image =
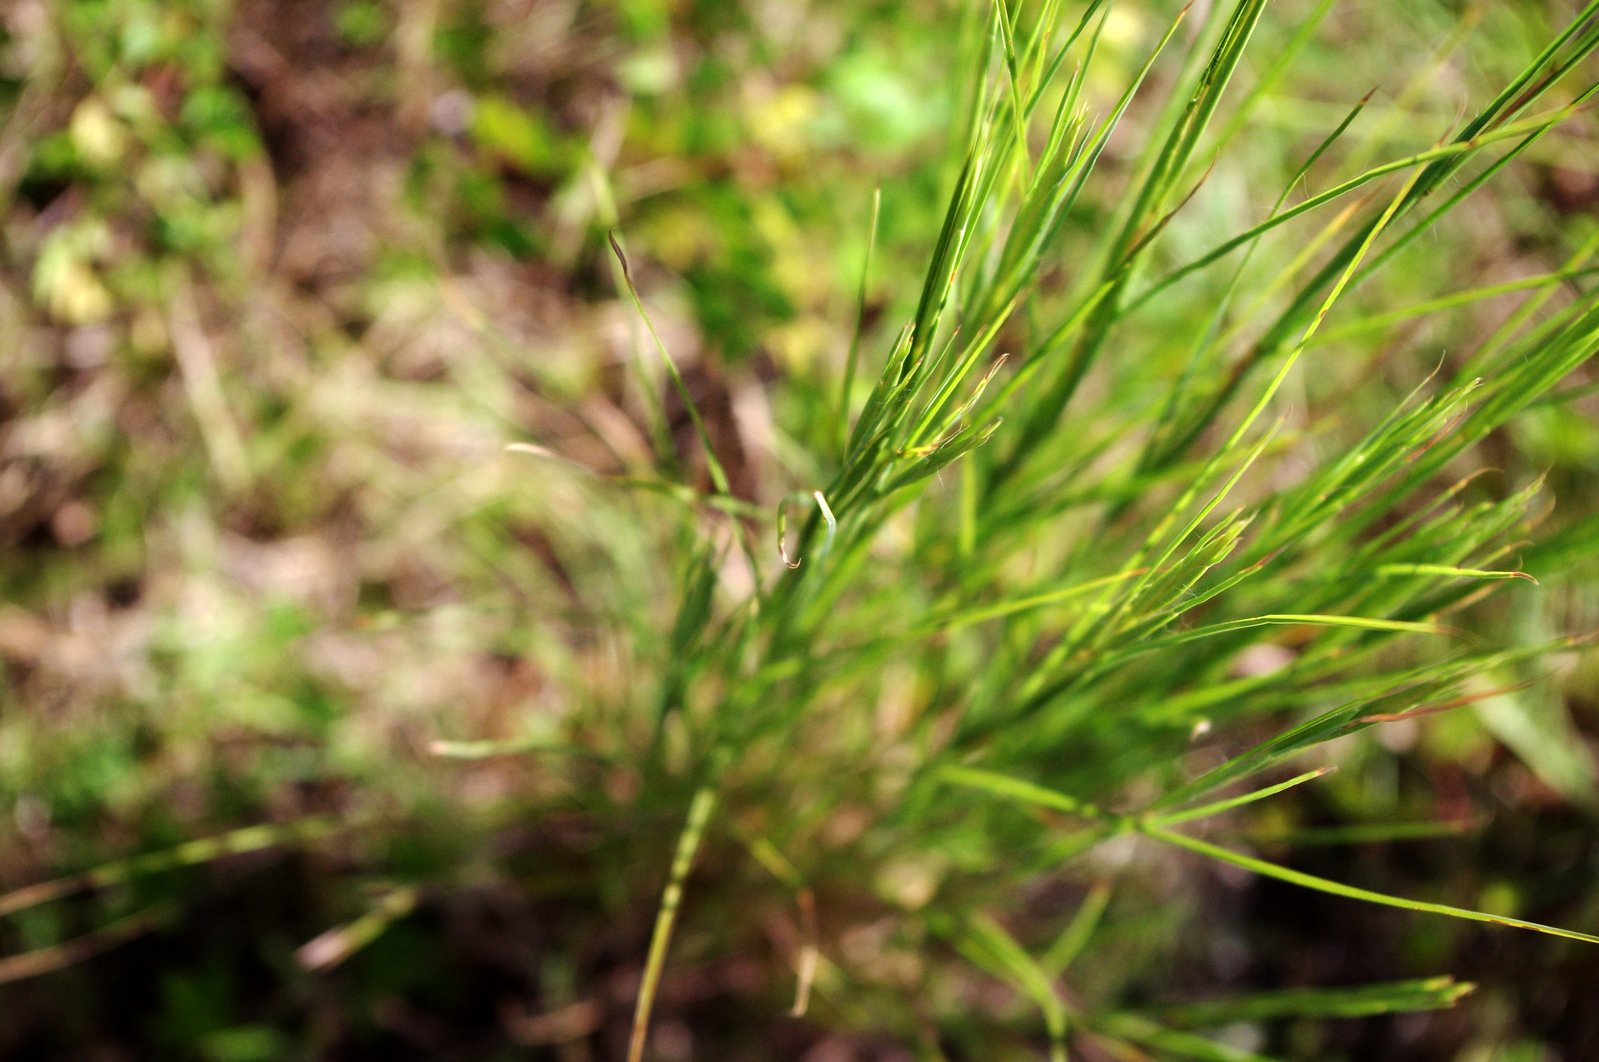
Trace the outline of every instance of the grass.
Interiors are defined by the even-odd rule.
[[[50,741],[47,683],[14,694],[6,788],[50,822],[13,846],[26,877],[0,898],[13,925],[0,980],[76,976],[95,1000],[94,972],[140,937],[184,940],[209,865],[254,860],[271,848],[310,859],[316,902],[267,934],[257,964],[169,980],[160,1033],[175,1050],[235,1059],[379,1043],[384,1020],[427,1040],[403,1008],[468,1013],[440,962],[460,935],[435,928],[479,894],[538,921],[511,988],[539,1012],[466,1021],[563,1057],[796,1056],[814,1043],[922,1058],[1335,1057],[1338,1020],[1473,1007],[1432,918],[1532,931],[1534,964],[1599,939],[1590,888],[1563,906],[1490,871],[1416,874],[1344,857],[1381,846],[1452,843],[1469,815],[1434,794],[1478,768],[1586,817],[1594,808],[1593,763],[1579,736],[1598,530],[1591,494],[1594,233],[1576,215],[1553,222],[1530,180],[1548,170],[1578,169],[1594,83],[1599,4],[1341,11],[1247,0],[1178,8],[1058,0],[935,8],[948,34],[846,15],[856,42],[811,78],[773,87],[781,44],[751,25],[717,36],[695,13],[606,7],[627,61],[616,67],[641,118],[571,94],[580,136],[494,81],[495,43],[469,12],[346,4],[343,78],[387,81],[397,114],[423,113],[446,82],[471,90],[472,122],[419,140],[400,182],[424,209],[374,219],[361,281],[235,260],[232,243],[294,158],[245,116],[209,7],[123,5],[121,43],[105,54],[75,13],[37,37],[63,45],[82,83],[62,125],[23,176],[33,296],[15,331],[114,350],[96,376],[139,445],[122,449],[89,400],[67,406],[19,342],[18,404],[80,433],[63,451],[110,486],[77,503],[94,515],[93,561],[11,565],[8,590],[48,612],[63,588],[141,580],[141,611],[159,628],[108,694],[70,686],[69,710],[116,724]],[[1326,897],[1337,935],[1404,942],[1393,970],[1271,972],[1315,951],[1243,903],[1285,884]],[[1431,45],[1462,97],[1433,92],[1432,77],[1377,89],[1343,69]],[[290,1002],[264,1013],[243,1000],[259,980],[329,991],[341,1032],[322,1042]],[[514,299],[486,311],[505,259],[569,278],[522,328]],[[21,82],[13,121],[62,124],[46,104],[55,73]],[[903,157],[934,129],[944,154],[865,180],[850,160]],[[202,767],[201,811],[164,819],[155,809]],[[1204,956],[1247,940],[1256,967],[1234,975]],[[703,49],[703,66],[671,89],[675,48]],[[902,93],[907,78],[942,73],[942,92]],[[693,1016],[697,992],[738,1029]]]
[[[967,872],[939,882],[931,920],[980,918],[974,961],[1038,1005],[1053,1057],[1065,1057],[1068,1026],[1115,1041],[1117,1025],[1067,1007],[1050,975],[963,891],[1002,893],[1069,863],[1046,841],[1043,860],[1016,859],[1065,826],[991,818],[939,783],[953,781],[1085,821],[1066,833],[1072,857],[1128,832],[1333,895],[1597,941],[1593,936],[1440,904],[1396,898],[1283,868],[1167,829],[1160,817],[1108,815],[1096,807],[1153,786],[1153,808],[1203,797],[1374,723],[1377,707],[1413,712],[1456,695],[1503,650],[1466,643],[1435,621],[1521,571],[1497,570],[1530,517],[1531,493],[1429,510],[1437,473],[1583,363],[1593,351],[1595,304],[1578,294],[1544,324],[1503,332],[1361,436],[1322,443],[1323,455],[1286,490],[1247,490],[1284,423],[1260,425],[1321,327],[1358,287],[1463,202],[1480,179],[1427,201],[1475,164],[1488,176],[1575,115],[1593,89],[1566,89],[1568,102],[1533,110],[1599,43],[1590,12],[1583,12],[1458,131],[1442,130],[1437,147],[1369,168],[1287,208],[1299,180],[1344,134],[1366,100],[1310,156],[1261,223],[1140,285],[1158,261],[1163,231],[1202,184],[1200,147],[1266,5],[1245,0],[1209,21],[1188,51],[1110,225],[1066,257],[1087,264],[1063,294],[1035,290],[1071,213],[1143,80],[1181,27],[1177,16],[1117,104],[1093,121],[1080,93],[1107,13],[1096,4],[1067,17],[1045,3],[1031,25],[1002,2],[994,7],[973,64],[962,162],[915,311],[891,348],[788,563],[771,579],[755,561],[747,595],[728,595],[720,622],[703,591],[687,598],[677,627],[715,632],[696,651],[702,697],[678,696],[662,710],[685,719],[685,771],[701,780],[667,880],[628,1055],[642,1059],[650,1011],[688,875],[717,799],[765,744],[809,746],[802,734],[866,702],[858,682],[901,658],[928,679],[912,719],[823,754],[838,767],[872,761],[876,741],[899,753],[903,805],[883,826],[906,850],[967,853]],[[1117,425],[1116,435],[1143,444],[1135,458],[1099,461],[1072,426],[1074,397],[1095,366],[1139,324],[1138,310],[1282,225],[1390,176],[1397,182],[1326,222],[1325,253],[1271,278],[1250,275],[1247,261],[1213,281],[1214,312],[1191,348],[1143,350],[1155,365],[1185,365],[1156,404]],[[1325,695],[1339,681],[1357,684],[1357,695],[1191,781],[1184,781],[1187,738],[1197,724],[1237,727]],[[1131,486],[1058,549],[1063,514],[1048,507],[1063,469],[1091,493],[1131,474]],[[1227,662],[1280,627],[1293,632],[1293,663],[1241,682],[1224,676]],[[1219,341],[1236,305],[1265,304],[1241,356]],[[704,553],[697,587],[712,582],[735,554]],[[1275,786],[1167,822],[1210,816],[1279,791]],[[1023,356],[1007,377],[998,336],[1009,327]],[[906,633],[854,643],[844,631],[875,626]],[[889,552],[880,543],[899,524],[912,547]],[[1414,510],[1404,535],[1377,526]],[[796,846],[787,824],[774,823],[780,851]],[[904,585],[916,570],[928,586],[922,601]],[[1166,489],[1163,474],[1182,467],[1183,485]],[[1084,602],[1051,609],[1081,589]]]

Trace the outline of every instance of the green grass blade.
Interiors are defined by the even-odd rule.
[[[851,420],[852,396],[860,358],[860,345],[865,325],[872,259],[876,241],[881,208],[881,186],[874,189],[865,253],[863,257],[857,294],[855,324],[846,358],[839,405],[837,443],[841,458],[847,453]]]
[[[717,494],[731,495],[728,478],[717,456],[708,430],[676,363],[656,329],[633,280],[628,260],[615,236],[612,232],[608,237],[613,252],[621,268],[625,285],[635,308],[643,321],[665,368],[694,426],[705,455],[708,472]]]
[[[627,1057],[628,1062],[643,1062],[651,1014],[660,984],[687,878],[717,802],[716,790],[708,783],[699,788],[694,795],[684,827],[679,838],[653,930],[643,976],[635,1007]]]
[[[1331,771],[1333,767],[1321,767],[1296,776],[1285,781],[1224,800],[1177,812],[1155,815],[1145,820],[1151,825],[1157,827],[1167,827],[1195,820],[1214,816],[1269,797],[1302,784],[1322,777]]]
[[[940,782],[975,789],[1018,802],[1075,816],[1093,819],[1112,818],[1092,804],[1037,784],[986,770],[958,765],[947,765],[937,769],[934,776]]]
[[[1050,1062],[1066,1062],[1067,1012],[1049,974],[998,922],[983,914],[974,914],[965,919],[953,934],[958,948],[972,961],[1034,1002],[1043,1015],[1050,1042]]]
[[[1088,892],[1069,923],[1040,959],[1040,965],[1052,977],[1058,977],[1066,971],[1086,947],[1099,927],[1112,898],[1114,889],[1110,882],[1100,882]]]
[[[1215,1028],[1235,1022],[1255,1022],[1297,1018],[1350,1019],[1397,1013],[1409,1013],[1451,1008],[1477,987],[1473,984],[1459,982],[1449,975],[1423,979],[1335,988],[1298,988],[1258,993],[1245,997],[1154,1008],[1147,1015],[1164,1024],[1188,1028]]]
[[[1424,901],[1406,899],[1347,885],[1284,867],[1177,833],[1151,826],[1143,831],[1146,835],[1158,840],[1261,875],[1332,895],[1415,912],[1438,914],[1458,919],[1531,931],[1567,939],[1599,944],[1599,936],[1509,917]]]

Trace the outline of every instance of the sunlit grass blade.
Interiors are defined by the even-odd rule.
[[[1215,816],[1275,795],[1302,784],[1322,777],[1331,771],[1332,767],[1320,767],[1276,784],[1252,791],[1224,800],[1180,811],[1154,815],[1147,818],[1146,822],[1158,827],[1165,827]]]
[[[1224,241],[1209,251],[1173,270],[1128,300],[1123,313],[1131,314],[1186,277],[1257,241],[1260,237],[1276,228],[1341,198],[1383,177],[1411,169],[1470,156],[1485,147],[1549,130],[1574,116],[1581,108],[1573,105],[1501,128],[1469,140],[1458,140],[1375,166],[1324,191],[1274,213],[1264,221]],[[1420,182],[1424,172],[1415,177]]]
[[[1599,267],[1589,267],[1554,271],[1492,285],[1475,288],[1363,318],[1323,332],[1314,341],[1314,345],[1346,340],[1373,331],[1381,332],[1408,321],[1428,316],[1469,304],[1510,294],[1556,286],[1564,282],[1599,273]]]
[[[1487,570],[1463,568],[1448,565],[1417,563],[1392,563],[1379,565],[1373,573],[1380,578],[1422,576],[1436,576],[1486,581],[1521,580],[1537,584],[1536,578],[1526,572],[1511,570]]]
[[[1509,917],[1436,903],[1401,898],[1344,884],[1281,866],[1191,837],[1156,827],[1148,827],[1142,831],[1146,836],[1261,875],[1332,895],[1416,912],[1437,914],[1464,920],[1527,930],[1571,940],[1599,944],[1599,936]]]

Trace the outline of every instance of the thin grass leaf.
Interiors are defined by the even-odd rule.
[[[1052,978],[1058,978],[1066,971],[1087,946],[1102,921],[1115,890],[1111,882],[1100,882],[1089,891],[1066,927],[1039,960],[1040,967]]]
[[[1505,688],[1484,691],[1477,699],[1473,709],[1478,718],[1497,739],[1510,749],[1544,782],[1579,806],[1595,807],[1599,800],[1599,773],[1564,705],[1551,697],[1536,698],[1513,684]]]
[[[304,970],[319,971],[336,967],[375,941],[395,923],[413,912],[421,897],[421,891],[417,887],[403,886],[387,890],[364,915],[346,925],[327,930],[296,950],[295,959]]]
[[[1181,811],[1151,816],[1144,820],[1154,827],[1167,827],[1217,815],[1272,796],[1302,784],[1323,777],[1334,769],[1330,766],[1324,766],[1301,774],[1282,782],[1220,801]]]
[[[103,953],[162,927],[176,917],[178,909],[175,903],[162,902],[122,918],[108,926],[62,943],[14,955],[0,957],[0,986],[41,976],[81,964]]]
[[[1173,644],[1197,640],[1231,632],[1265,626],[1297,625],[1338,628],[1393,633],[1458,636],[1462,633],[1433,623],[1405,621],[1366,617],[1302,614],[1278,614],[1225,621],[1168,636],[1166,642]]]
[[[1134,569],[1084,583],[989,605],[954,611],[933,618],[911,633],[910,637],[921,637],[945,630],[956,629],[1054,605],[1090,594],[1107,586],[1143,575],[1142,570]]]
[[[855,323],[849,349],[847,353],[839,403],[837,443],[841,458],[848,450],[854,385],[859,365],[861,340],[865,326],[872,259],[876,243],[881,207],[881,185],[874,188],[865,252],[863,258],[857,293]]]
[[[1556,286],[1565,282],[1599,273],[1599,267],[1584,267],[1568,270],[1557,270],[1501,283],[1469,289],[1383,313],[1365,317],[1323,332],[1314,341],[1314,345],[1343,341],[1374,331],[1384,331],[1407,321],[1504,295]]]
[[[1089,803],[1037,784],[981,769],[958,765],[946,765],[934,771],[934,778],[943,783],[975,789],[1022,803],[1079,817],[1094,819],[1113,818]]]
[[[1168,1028],[1146,1017],[1129,1014],[1111,1014],[1093,1017],[1092,1024],[1095,1030],[1113,1037],[1155,1049],[1159,1058],[1190,1059],[1200,1062],[1283,1062],[1276,1058],[1229,1046],[1184,1030]]]
[[[642,1062],[647,1042],[650,1019],[671,941],[687,878],[717,802],[717,792],[707,783],[695,792],[685,824],[679,838],[656,918],[634,1013],[627,1056],[628,1062]]]
[[[264,824],[245,827],[212,837],[193,840],[168,848],[145,853],[103,865],[81,873],[20,888],[0,896],[0,918],[88,890],[106,888],[146,876],[214,861],[225,857],[318,840],[351,827],[349,822],[319,816],[278,824]]]
[[[1383,177],[1407,170],[1460,159],[1500,142],[1543,133],[1575,116],[1581,109],[1581,105],[1571,105],[1481,135],[1474,139],[1457,140],[1378,165],[1285,209],[1274,213],[1265,220],[1217,245],[1209,251],[1173,270],[1127,301],[1122,313],[1130,315],[1188,276],[1255,242],[1267,232],[1343,197]],[[1426,173],[1425,169],[1413,179],[1410,188],[1419,184]]]
[[[1383,564],[1374,569],[1373,574],[1381,578],[1388,578],[1420,576],[1437,576],[1492,581],[1517,579],[1537,584],[1536,578],[1523,571],[1508,570],[1498,571],[1464,568],[1438,564],[1408,563],[1404,564]]]
[[[1599,936],[1509,917],[1429,902],[1406,899],[1347,885],[1273,864],[1263,860],[1216,846],[1192,837],[1150,826],[1142,832],[1155,839],[1261,875],[1332,895],[1417,912],[1438,914],[1459,919],[1526,930],[1567,939],[1599,944]]]
[[[474,760],[539,753],[559,752],[590,756],[602,755],[595,750],[586,749],[549,734],[536,734],[527,736],[504,739],[470,740],[435,740],[428,745],[429,754],[445,759]]]
[[[622,271],[624,282],[634,306],[644,323],[665,368],[693,424],[702,446],[709,474],[716,492],[721,495],[731,495],[728,478],[717,456],[708,430],[676,363],[656,329],[633,280],[628,261],[614,233],[608,233],[608,240]]]
[[[1165,1025],[1186,1028],[1216,1028],[1235,1022],[1256,1022],[1298,1018],[1349,1019],[1388,1014],[1450,1009],[1477,988],[1474,984],[1459,982],[1449,975],[1424,979],[1336,988],[1299,988],[1265,992],[1243,997],[1152,1008],[1146,1014]]]
[[[1068,1015],[1049,973],[997,922],[985,915],[975,914],[966,918],[953,933],[957,948],[970,960],[1032,1001],[1041,1011],[1049,1037],[1051,1062],[1065,1062],[1067,1057],[1065,1041]]]
[[[1251,831],[1248,836],[1252,843],[1280,845],[1288,848],[1327,847],[1374,844],[1459,837],[1471,832],[1481,824],[1471,820],[1455,821],[1426,821],[1359,823],[1347,826],[1298,828],[1274,831]]]

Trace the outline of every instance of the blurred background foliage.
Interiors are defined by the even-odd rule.
[[[741,497],[766,505],[812,481],[850,336],[875,189],[883,201],[864,335],[880,349],[907,315],[950,181],[954,38],[966,4],[812,0],[9,0],[0,13],[0,892],[258,823],[287,843],[169,866],[11,915],[0,928],[1,998],[0,1053],[13,1058],[617,1057],[679,809],[630,806],[640,781],[624,756],[644,722],[619,715],[680,590],[667,558],[689,549],[669,496],[618,496],[560,465],[504,452],[529,441],[602,474],[641,474],[692,438],[681,406],[656,424],[634,361],[641,335],[606,241],[614,229]],[[1581,949],[1346,906],[1274,885],[1211,875],[1158,924],[1120,923],[1101,976],[1147,982],[1155,992],[1454,972],[1484,982],[1469,1011],[1289,1031],[1299,1057],[1599,1058],[1598,959]],[[1592,657],[1464,715],[1389,730],[1390,758],[1352,751],[1348,770],[1277,813],[1280,830],[1348,826],[1403,808],[1472,825],[1464,836],[1347,850],[1292,849],[1304,870],[1360,860],[1362,880],[1402,894],[1461,880],[1508,911],[1566,924],[1599,926],[1592,753],[1599,717]],[[1387,100],[1361,143],[1415,151],[1448,126],[1478,86],[1501,81],[1575,6],[1554,1],[1341,3],[1173,229],[1173,247],[1195,255],[1239,228],[1368,87]],[[784,1019],[792,901],[757,869],[712,854],[691,901],[701,912],[662,996],[660,1058],[902,1058],[898,1032],[843,1004],[818,1019]],[[1556,268],[1599,204],[1599,147],[1587,116],[1551,140],[1365,299],[1373,312]],[[1599,425],[1588,400],[1544,407],[1490,444],[1507,484],[1545,473],[1562,520],[1576,526],[1599,510]],[[1599,628],[1595,560],[1577,555],[1541,595],[1512,594],[1494,620],[1534,638]],[[1096,94],[1112,98],[1178,5],[1124,3],[1107,22]],[[875,934],[869,884],[829,898],[844,953],[903,963],[912,952]],[[1490,299],[1464,313],[1401,325],[1394,346],[1435,358],[1505,311]],[[1325,358],[1297,386],[1330,409],[1367,367]],[[1256,56],[1282,48],[1317,3],[1283,0],[1262,26]],[[434,755],[438,743],[498,740],[561,751],[464,761]],[[1150,329],[1194,328],[1195,299],[1149,311]],[[944,984],[928,1007],[983,1008],[979,987]],[[1102,183],[1072,225],[1102,225],[1116,190]],[[1094,392],[1116,402],[1119,373],[1149,372],[1132,348]],[[1395,396],[1414,386],[1413,358],[1391,369]]]

